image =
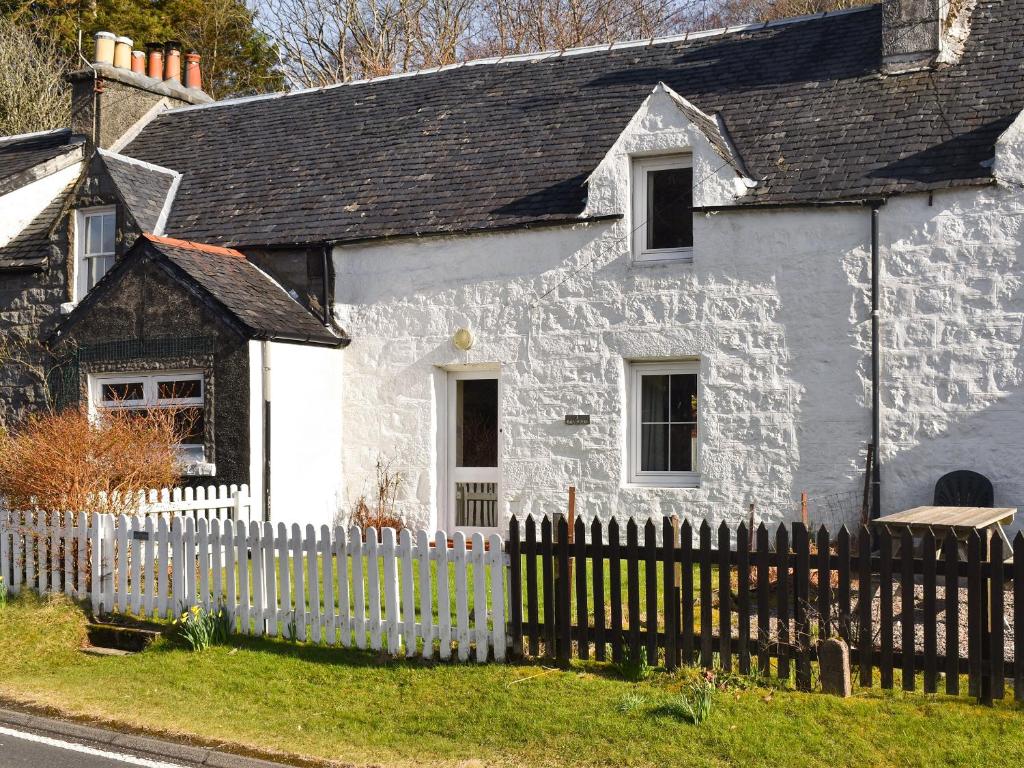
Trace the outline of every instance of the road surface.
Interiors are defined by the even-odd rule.
[[[108,746],[95,746],[86,742],[74,741],[6,726],[0,726],[0,768],[116,768],[124,766],[140,766],[144,768],[190,768],[196,764],[167,762],[124,752]]]

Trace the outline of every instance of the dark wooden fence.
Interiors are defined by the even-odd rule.
[[[1005,697],[1006,681],[1011,679],[1016,699],[1024,698],[1024,664],[1014,663],[1024,645],[1024,535],[1014,539],[1012,563],[1004,561],[1004,543],[996,536],[989,543],[976,533],[959,542],[954,537],[893,540],[886,532],[840,530],[834,537],[822,527],[813,538],[803,523],[777,527],[773,535],[762,523],[751,538],[747,525],[711,527],[704,521],[695,532],[688,521],[662,519],[660,535],[654,522],[629,520],[623,533],[616,521],[575,522],[572,537],[565,517],[512,520],[506,547],[510,562],[510,624],[514,655],[621,662],[628,648],[635,660],[643,647],[650,664],[691,665],[777,677],[805,690],[812,688],[818,640],[837,634],[850,645],[852,671],[862,687],[894,688],[897,675],[902,689],[961,694],[961,676],[966,676],[968,693],[986,702]],[[1009,615],[1004,609],[1006,599],[1013,600]]]

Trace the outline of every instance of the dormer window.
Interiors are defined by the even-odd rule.
[[[650,262],[692,259],[693,237],[693,183],[692,160],[689,155],[635,158],[633,162],[633,257],[636,262]]]
[[[116,257],[115,243],[116,223],[116,212],[114,207],[100,207],[78,210],[76,217],[76,249],[77,253],[74,301],[80,301],[113,265]]]

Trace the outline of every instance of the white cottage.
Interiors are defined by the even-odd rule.
[[[510,515],[564,511],[569,485],[588,516],[680,514],[724,520],[794,518],[805,490],[818,516],[848,523],[860,512],[869,445],[879,446],[868,496],[882,513],[931,501],[935,481],[949,470],[972,469],[992,479],[998,506],[1024,502],[1019,435],[1024,431],[1024,45],[1022,0],[982,0],[954,6],[897,0],[878,6],[690,36],[486,61],[317,90],[215,103],[100,65],[100,76],[159,96],[116,136],[68,132],[53,139],[49,160],[80,152],[83,178],[107,177],[89,163],[97,146],[112,165],[140,163],[181,177],[159,200],[167,212],[155,239],[133,212],[152,204],[147,179],[113,179],[119,263],[63,321],[54,309],[51,347],[77,330],[79,346],[134,342],[134,358],[93,357],[75,369],[79,391],[112,370],[140,375],[176,366],[202,372],[210,394],[203,457],[225,481],[249,481],[272,520],[327,522],[372,489],[380,460],[402,475],[398,508],[410,522],[448,528],[504,530]],[[50,262],[9,290],[0,274],[0,301],[53,273],[73,274],[85,264],[58,223],[71,212],[87,216],[92,203],[72,184],[59,213],[47,213]],[[177,308],[146,327],[134,285],[145,270],[170,260],[158,305]],[[252,290],[239,306],[217,262],[226,246]],[[169,337],[207,339],[206,351],[182,350],[161,368],[160,341]],[[31,139],[0,140],[0,170],[22,157]],[[189,282],[176,249],[211,255]]]

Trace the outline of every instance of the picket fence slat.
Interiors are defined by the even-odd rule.
[[[456,589],[456,640],[458,657],[461,662],[469,658],[470,635],[469,630],[467,568],[467,555],[465,534],[460,531],[454,534],[454,558]]]
[[[434,633],[432,600],[430,551],[427,531],[420,529],[416,535],[416,559],[419,571],[420,591],[421,636],[423,643],[422,654],[424,658],[431,658],[433,654]],[[437,577],[439,581],[441,577],[440,571]]]
[[[352,624],[348,585],[349,574],[348,557],[348,541],[347,532],[339,525],[335,530],[335,537],[334,548],[338,577],[338,602],[339,608],[338,629],[340,637],[340,642],[343,647],[350,647],[352,640]]]
[[[304,555],[306,559],[306,591],[308,603],[308,613],[311,626],[311,638],[313,643],[320,643],[322,638],[321,605],[318,572],[318,554],[315,530],[311,523],[305,526],[305,538]]]

